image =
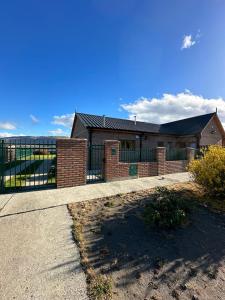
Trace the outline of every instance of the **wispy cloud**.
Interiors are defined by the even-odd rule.
[[[7,130],[15,130],[16,129],[15,125],[9,122],[0,122],[0,129]]]
[[[129,113],[129,118],[132,119],[135,114],[137,116],[137,120],[151,122],[160,124],[181,119],[203,114],[214,112],[218,107],[218,113],[225,127],[225,99],[219,98],[205,98],[200,95],[196,95],[192,94],[189,90],[185,90],[184,92],[176,94],[163,94],[162,97],[156,98],[148,98],[142,97],[133,102],[121,105],[122,108]]]
[[[55,116],[54,115],[52,124],[54,124],[64,126],[68,128],[71,128],[73,123],[74,118],[74,114],[66,114],[64,115],[59,116]]]
[[[49,134],[56,136],[68,136],[69,135],[68,132],[65,131],[60,128],[58,128],[54,130],[49,130]]]
[[[182,44],[181,50],[190,48],[196,44],[196,42],[197,41],[193,40],[192,35],[185,35],[183,39]]]
[[[30,114],[30,119],[31,117],[32,123],[34,123],[35,124],[39,122],[39,119],[32,114]]]

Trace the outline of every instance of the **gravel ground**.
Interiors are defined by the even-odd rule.
[[[113,300],[202,300],[225,300],[225,215],[213,212],[206,208],[195,204],[187,223],[175,230],[162,230],[146,226],[143,220],[144,207],[151,199],[152,190],[123,195],[119,195],[70,205],[70,210],[75,219],[76,224],[82,224],[81,232],[83,247],[82,254],[86,256],[88,267],[93,269],[95,273],[111,276],[113,284]],[[179,190],[188,193],[190,200],[195,197],[191,184],[173,186]]]
[[[54,208],[25,213],[17,214],[0,218],[0,271],[0,298],[5,300],[18,299],[24,300],[29,299],[72,299],[87,300],[85,276],[80,266],[78,251],[74,244],[71,234],[71,228],[72,222],[67,210],[66,205]]]

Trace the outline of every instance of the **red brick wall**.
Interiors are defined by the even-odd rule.
[[[188,160],[176,161],[166,161],[166,148],[162,147],[158,147],[156,151],[157,162],[137,162],[137,176],[129,177],[129,168],[132,163],[127,163],[119,162],[119,141],[111,140],[109,141],[105,141],[105,167],[104,171],[105,181],[119,180],[121,179],[141,177],[155,176],[180,172],[185,172],[187,167],[188,161],[194,158],[194,149],[190,148],[187,149],[187,154]]]
[[[157,152],[156,156],[157,154],[158,170],[158,175],[163,175],[165,174],[165,170],[166,154],[166,148],[164,147],[159,147],[157,148]]]
[[[67,187],[71,187],[86,184],[86,173],[87,151],[87,140],[83,139],[78,139],[73,138],[69,139],[61,139],[57,140],[57,188]]]
[[[158,163],[156,162],[139,162],[138,165],[138,176],[141,177],[157,176],[158,174]]]
[[[105,153],[104,176],[105,181],[110,181],[130,178],[154,176],[186,171],[186,168],[188,161],[166,161],[166,149],[162,147],[157,148],[157,162],[140,162],[136,163],[137,167],[137,175],[133,176],[129,176],[129,170],[131,163],[119,162],[119,141],[114,140],[105,141]],[[74,138],[70,139],[63,139],[57,140],[57,188],[82,185],[86,184],[87,145],[87,140],[83,139],[77,139]],[[187,149],[188,160],[193,159],[194,149]]]
[[[184,172],[186,171],[187,163],[189,163],[185,160],[181,160],[177,161],[166,161],[165,168],[165,173],[163,174],[170,174],[175,173]]]
[[[111,140],[109,141],[105,141],[105,169],[104,173],[105,181],[119,180],[122,179],[130,178],[143,177],[154,176],[158,175],[158,163],[156,162],[138,162],[137,164],[138,172],[137,176],[129,176],[129,168],[131,164],[132,163],[129,163],[119,162],[119,141]],[[112,153],[114,152],[115,154]]]

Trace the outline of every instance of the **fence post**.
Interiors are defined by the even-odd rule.
[[[156,154],[158,165],[158,175],[164,175],[165,173],[166,156],[166,148],[164,147],[157,147],[156,150]]]
[[[104,159],[105,157],[104,166],[104,177],[105,181],[109,181],[119,176],[118,164],[119,160],[119,141],[115,140],[105,140],[104,143]]]
[[[87,170],[87,139],[82,139],[71,138],[69,139],[58,139],[56,144],[57,148],[56,147],[57,153],[57,188],[70,187],[86,184]]]
[[[4,152],[4,141],[3,139],[0,143],[0,192],[3,193],[4,191],[4,165],[5,161]]]
[[[190,147],[188,147],[186,148],[187,160],[188,162],[194,159],[195,159],[195,149]]]

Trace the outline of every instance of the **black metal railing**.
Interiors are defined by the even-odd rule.
[[[104,145],[90,145],[88,148],[88,153],[87,172],[87,183],[91,183],[101,181],[103,181],[103,170],[104,164],[103,166],[104,160]]]
[[[1,193],[13,190],[19,190],[27,188],[53,186],[56,184],[56,144],[55,140],[28,140],[24,138],[20,140],[0,140],[0,191]]]
[[[144,148],[140,149],[136,149],[132,150],[128,149],[120,149],[120,161],[123,162],[133,163],[134,162],[155,162],[157,158],[156,155],[156,149]]]
[[[187,160],[187,152],[186,148],[167,148],[166,151],[166,159],[167,161],[182,160]]]

